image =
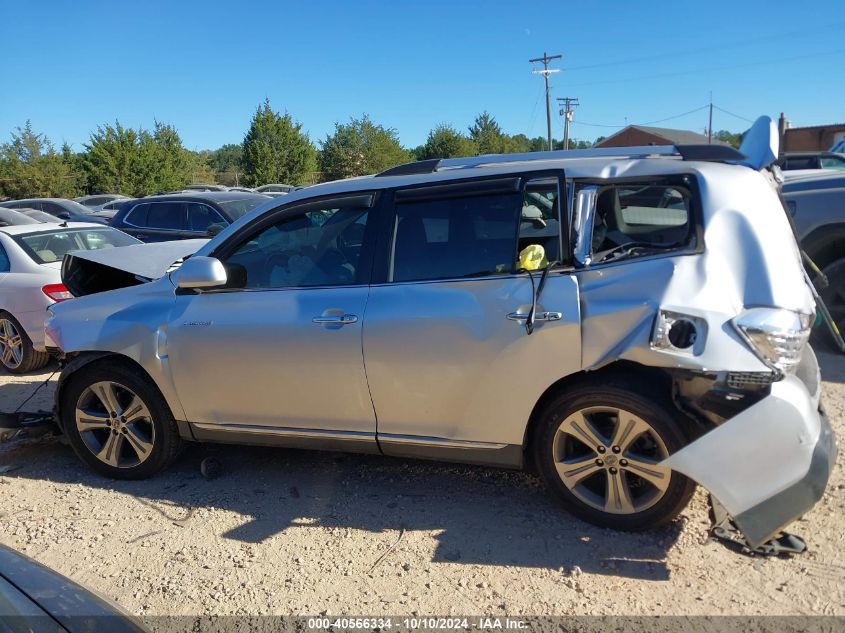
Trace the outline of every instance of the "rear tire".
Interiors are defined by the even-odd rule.
[[[182,444],[174,418],[164,398],[155,384],[143,371],[123,362],[106,359],[82,366],[68,377],[61,396],[60,413],[64,430],[74,451],[89,466],[105,476],[117,479],[141,479],[149,477],[167,468],[177,457]]]
[[[45,351],[39,351],[34,349],[32,342],[19,322],[8,312],[0,311],[0,361],[8,372],[15,374],[22,374],[42,368],[50,361],[50,355]]]
[[[845,257],[829,264],[822,270],[828,280],[828,287],[819,290],[819,295],[827,307],[841,334],[845,335]],[[813,344],[818,346],[828,351],[838,351],[827,325],[823,322],[819,322],[813,330]]]
[[[585,382],[558,396],[543,411],[535,429],[532,446],[534,462],[547,486],[565,508],[580,519],[601,527],[629,531],[636,531],[658,527],[672,521],[688,503],[695,489],[695,483],[681,474],[656,465],[688,443],[678,412],[659,397],[642,395],[634,386],[620,380],[606,380]]]

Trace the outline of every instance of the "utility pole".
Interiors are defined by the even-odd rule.
[[[708,144],[712,144],[712,129],[713,109],[712,90],[710,93],[709,115],[708,132]]]
[[[561,59],[563,55],[557,55],[549,56],[544,52],[543,58],[529,59],[530,63],[542,62],[544,67],[543,70],[535,70],[531,72],[534,74],[539,74],[543,75],[545,83],[546,103],[547,125],[547,135],[548,149],[552,151],[552,139],[550,93],[549,88],[549,74],[560,72],[559,69],[549,69],[549,62],[555,59]]]
[[[574,108],[580,105],[578,98],[565,97],[556,99],[563,107],[559,112],[564,118],[564,132],[563,149],[568,151],[569,133],[569,126],[573,118]]]

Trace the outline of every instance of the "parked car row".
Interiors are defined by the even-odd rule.
[[[184,186],[183,191],[212,192],[224,192],[228,191],[249,192],[256,192],[275,197],[288,194],[298,188],[294,186],[285,184],[267,184],[256,188],[252,188],[240,186],[230,186],[211,184],[203,184],[200,183]]]
[[[66,220],[76,222],[90,222],[102,224],[107,224],[107,219],[98,216],[89,208],[73,200],[57,198],[32,198],[28,199],[10,200],[0,202],[0,206],[11,209],[30,209],[45,212],[61,220]]]

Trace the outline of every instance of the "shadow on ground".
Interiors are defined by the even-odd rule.
[[[21,441],[0,447],[0,462],[18,467],[4,476],[79,485],[128,493],[172,522],[186,516],[192,508],[212,507],[239,513],[246,523],[219,536],[247,543],[262,543],[294,526],[361,529],[377,533],[389,530],[434,530],[438,544],[431,560],[443,562],[571,569],[576,564],[584,572],[656,580],[669,579],[665,556],[680,534],[681,523],[654,532],[631,534],[600,529],[583,523],[559,508],[536,479],[523,473],[477,467],[395,459],[386,457],[265,448],[190,444],[172,469],[147,481],[114,481],[92,473],[77,459],[70,448],[53,439]],[[219,478],[207,480],[200,475],[200,462],[211,455],[223,464]]]

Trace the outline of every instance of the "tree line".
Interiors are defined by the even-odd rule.
[[[414,148],[402,147],[396,130],[376,123],[367,115],[336,123],[333,131],[315,144],[292,115],[273,110],[268,98],[256,108],[242,143],[225,145],[217,149],[197,152],[186,149],[176,129],[170,124],[155,122],[152,130],[127,128],[119,123],[99,125],[90,135],[81,152],[73,152],[66,142],[58,151],[46,136],[33,130],[31,121],[14,130],[9,141],[0,145],[0,198],[47,197],[72,197],[88,193],[120,193],[137,197],[180,188],[193,182],[256,186],[268,183],[306,184],[375,173],[409,161],[483,154],[540,151],[547,149],[545,138],[506,134],[489,111],[479,114],[465,132],[447,123],[441,123],[430,131],[424,144]],[[590,142],[570,140],[570,150],[591,147]],[[562,149],[562,142],[555,142],[555,149]]]

